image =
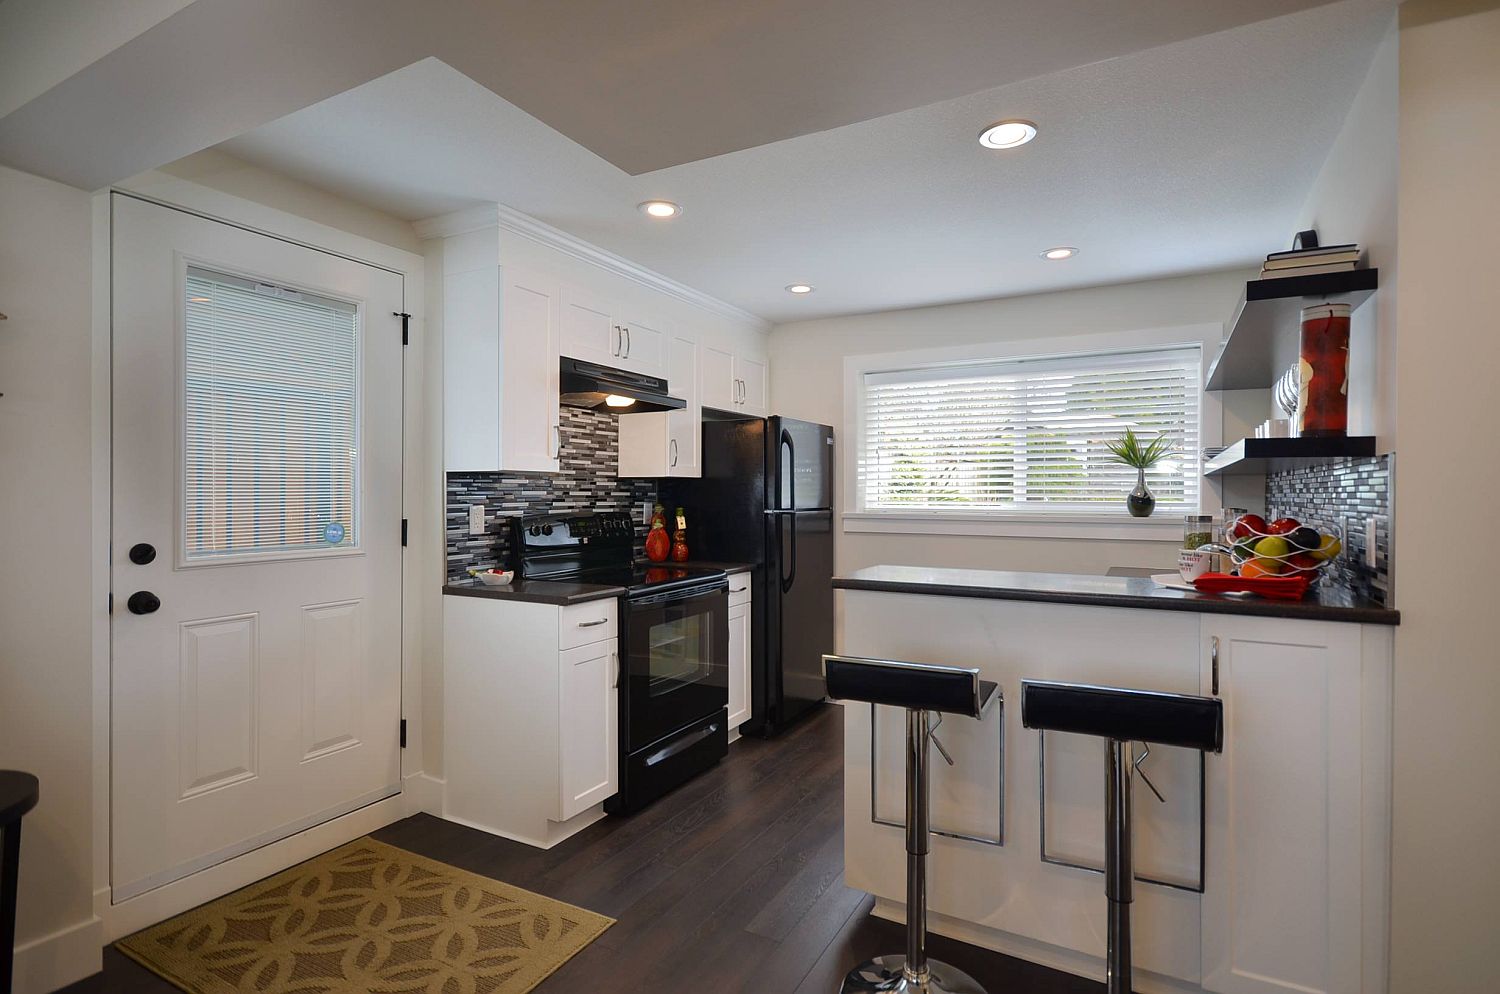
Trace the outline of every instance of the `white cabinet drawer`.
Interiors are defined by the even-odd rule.
[[[743,572],[730,574],[728,578],[728,603],[731,607],[749,603],[752,597],[751,588],[753,574],[747,571]]]
[[[618,637],[618,601],[614,599],[602,599],[564,607],[560,611],[559,645],[562,650]]]

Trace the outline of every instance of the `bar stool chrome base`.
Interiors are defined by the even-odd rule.
[[[847,976],[841,989],[841,994],[870,994],[874,992],[896,992],[900,994],[986,994],[985,988],[962,970],[934,959],[927,959],[928,980],[924,983],[909,978],[905,972],[906,957],[899,955],[887,955],[878,957],[859,966]]]

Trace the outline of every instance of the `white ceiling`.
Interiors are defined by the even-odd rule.
[[[231,154],[414,220],[481,202],[501,202],[707,293],[775,321],[1042,291],[1247,264],[1286,244],[1308,192],[1392,15],[1390,3],[1347,1],[862,122],[633,177],[440,61],[427,59],[238,137],[220,146]],[[1010,115],[1037,121],[1041,134],[1030,146],[1007,152],[984,151],[974,139],[983,124]],[[686,211],[670,222],[649,221],[635,207],[652,196],[678,201]],[[1079,257],[1061,264],[1041,260],[1040,250],[1058,244],[1079,246]],[[813,283],[816,293],[796,298],[781,289],[795,280]]]
[[[1042,74],[1318,5],[1324,0],[1140,0],[1107,4],[1094,0],[945,0],[941,4],[895,0],[665,0],[625,3],[614,0],[165,0],[18,0],[0,5],[0,162],[91,190],[189,154],[427,57],[442,60],[625,170],[635,174],[851,123]]]

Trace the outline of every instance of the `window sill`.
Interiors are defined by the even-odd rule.
[[[847,512],[842,515],[843,532],[848,533],[943,535],[1125,541],[1181,542],[1183,526],[1178,512],[1165,512],[1165,516],[1141,519],[1102,514],[1074,513],[1037,514],[965,514],[949,512]]]

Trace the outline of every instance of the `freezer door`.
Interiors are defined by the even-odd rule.
[[[774,510],[811,510],[831,508],[833,477],[833,432],[829,426],[772,416],[768,421],[767,441],[773,448],[769,507]]]

